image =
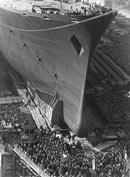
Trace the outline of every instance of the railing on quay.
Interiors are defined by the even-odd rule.
[[[44,177],[49,177],[49,175],[47,174],[39,167],[28,157],[27,156],[25,153],[20,150],[21,149],[16,146],[18,145],[15,145],[13,149],[14,151],[26,164],[28,166],[36,172],[39,176]]]

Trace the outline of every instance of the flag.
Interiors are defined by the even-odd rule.
[[[61,154],[60,166],[59,171],[60,175],[64,174],[63,173],[63,169],[64,163],[68,161],[69,159],[69,157],[64,153]]]
[[[61,163],[64,163],[68,161],[69,159],[69,157],[65,154],[63,153],[61,156]]]
[[[124,157],[127,162],[127,153],[125,149],[125,152]]]
[[[95,156],[93,156],[92,163],[92,168],[94,171],[96,167],[95,166]]]
[[[124,158],[125,160],[125,169],[128,170],[129,168],[129,164],[128,160],[127,151],[125,150]]]

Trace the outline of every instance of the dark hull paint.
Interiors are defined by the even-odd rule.
[[[88,126],[86,117],[87,111],[85,109],[84,90],[85,88],[87,71],[90,57],[101,36],[113,19],[115,17],[116,13],[112,11],[102,15],[86,20],[81,21],[80,23],[74,24],[70,24],[69,20],[60,21],[60,17],[57,17],[57,20],[44,20],[38,17],[34,17],[34,14],[28,16],[23,16],[17,12],[13,12],[13,10],[5,9],[1,8],[0,11],[1,14],[0,19],[0,41],[1,49],[10,64],[27,80],[36,88],[40,89],[39,90],[51,93],[58,93],[59,99],[63,100],[63,105],[64,119],[67,124],[72,130],[74,132],[81,137],[85,136],[87,131]],[[78,56],[76,51],[71,41],[71,37],[74,35],[77,37],[81,44],[84,49],[83,55]],[[61,17],[64,18],[69,18],[67,17]]]

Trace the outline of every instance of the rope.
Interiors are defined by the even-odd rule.
[[[40,57],[37,62],[36,66],[34,70],[34,74],[35,73],[39,64],[43,62],[42,61]]]
[[[24,49],[25,46],[26,48],[26,44],[23,44],[21,51],[19,54],[19,58],[20,57],[23,64],[23,68],[26,74],[27,74],[25,67],[25,66],[22,56],[21,56]]]
[[[11,73],[9,71],[7,72],[3,71],[0,67],[0,72],[2,72],[2,73],[7,75],[7,74]]]
[[[36,50],[36,56],[38,60],[35,68],[33,72],[35,73],[39,64],[41,63],[42,65],[42,78],[43,76],[43,66],[45,71],[45,72],[50,76],[50,78],[54,78],[53,77],[52,71],[51,73],[50,71],[46,69],[47,67],[44,67],[43,62],[41,58],[38,53],[37,48]],[[49,84],[51,82],[45,82]],[[47,63],[45,59],[44,62],[45,63],[46,62]],[[47,66],[47,64],[45,65]],[[40,89],[39,91],[41,91]]]
[[[29,43],[34,46],[35,46],[41,50],[42,48],[48,50],[61,53],[64,53],[64,51],[52,49],[38,45],[38,44],[31,43],[29,40],[28,42],[25,43]],[[23,40],[13,35],[10,37],[12,37],[19,40],[19,41]],[[9,35],[7,32],[3,31],[0,29],[2,32],[2,33],[6,33],[4,34]]]
[[[36,57],[39,58],[37,62],[36,66],[34,70],[34,74],[35,73],[39,64],[41,63],[42,67],[42,78],[43,76],[43,62],[41,58],[40,59],[37,49],[36,52]],[[48,96],[47,94],[47,101],[46,99],[47,103],[48,103],[48,102],[50,95],[54,96],[52,94],[48,94],[52,92],[53,88],[53,83],[52,85],[48,92],[47,91]],[[45,69],[48,74],[49,72],[49,74],[53,81],[54,75],[52,73]],[[41,92],[45,93],[45,92],[38,88],[34,86],[35,88],[36,89],[40,91]],[[46,103],[45,111],[46,113],[46,109],[47,105]],[[50,84],[53,82],[49,82]],[[47,56],[48,58],[48,55]],[[33,83],[33,80],[32,81]],[[55,82],[56,82],[56,81],[55,80]],[[42,85],[41,84],[41,86],[42,86]]]
[[[7,54],[5,55],[8,55],[9,45],[11,37],[12,31],[10,30],[9,38],[7,48]]]
[[[52,86],[50,87],[49,93],[52,93],[52,91],[54,86],[53,85],[55,85],[56,86],[57,77],[55,77],[55,75],[52,77],[52,82],[51,83],[52,83]],[[48,97],[47,97],[47,103],[49,99],[50,94],[48,94]],[[53,79],[55,79],[55,81],[53,82]],[[47,104],[46,105],[47,106]],[[53,92],[54,93],[54,92]],[[46,109],[46,108],[45,109]]]
[[[29,37],[34,38],[39,40],[48,41],[46,42],[58,43],[56,42],[63,44],[64,44],[64,42],[52,40],[43,38],[40,38],[35,36],[29,35],[25,33],[24,34],[24,35]],[[19,32],[18,30],[17,32]]]

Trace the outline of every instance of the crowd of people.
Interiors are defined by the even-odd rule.
[[[78,143],[73,142],[73,143],[69,145],[66,141],[64,141],[63,137],[56,136],[56,133],[51,131],[47,129],[43,129],[42,126],[40,129],[36,128],[34,128],[33,132],[29,141],[21,141],[18,143],[18,147],[22,149],[26,154],[28,157],[32,159],[34,163],[35,163],[43,169],[48,175],[59,176],[61,175],[59,174],[70,176],[75,176],[82,175],[85,173],[90,173],[88,169],[88,166],[85,166],[86,162],[84,158],[83,150],[81,145],[78,141]],[[80,158],[76,156],[78,155],[76,154],[80,154]],[[78,159],[76,163],[76,158]]]
[[[86,4],[84,1],[83,4],[84,5],[86,6],[82,6],[81,9],[78,9],[78,8],[75,10],[73,10],[72,6],[70,11],[69,9],[67,14],[80,15],[88,15],[89,18],[89,14],[91,18],[91,14],[93,16],[102,14],[107,12],[112,9],[108,8],[107,8],[103,6],[100,6],[95,3],[90,3]]]
[[[109,124],[114,124],[114,123],[119,125],[120,124],[125,125],[126,121],[130,118],[130,98],[123,94],[117,92],[117,93],[108,92],[108,93],[101,95],[94,95],[92,99],[93,99],[94,103],[96,103],[96,104],[101,111],[101,112],[103,115],[107,120]]]
[[[112,146],[107,149],[105,153],[96,153],[96,171],[98,175],[98,176],[103,177],[125,177],[129,176],[129,171],[127,165],[128,165],[127,162],[126,144],[124,141],[123,142],[119,142]]]
[[[21,112],[19,108],[22,103],[11,103],[9,104],[1,104],[0,107],[0,120],[1,124],[3,124],[5,126],[9,126],[11,123],[12,127],[14,124],[14,127],[16,123],[17,123],[21,124],[23,120]]]
[[[97,152],[92,150],[93,153],[90,153],[90,149],[86,147],[82,146],[82,144],[78,141],[74,141],[70,144],[63,139],[63,137],[56,136],[56,131],[52,132],[48,129],[44,129],[41,127],[40,129],[36,128],[30,131],[28,131],[30,137],[28,141],[22,140],[18,142],[17,143],[17,147],[19,148],[26,153],[26,154],[35,164],[39,166],[50,176],[56,177],[60,176],[65,177],[63,176],[70,177],[88,177],[95,176],[102,177],[100,176],[109,177],[124,177],[122,176],[127,174],[125,174],[127,170],[126,163],[126,143],[124,142],[120,142],[114,145],[105,152]],[[94,163],[92,162],[95,161]]]
[[[2,131],[3,129],[3,133],[2,136],[3,142],[4,144],[8,143],[8,140],[13,143],[14,140],[16,140],[16,138],[20,139],[20,135],[21,133],[25,133],[27,128],[28,128],[28,123],[24,118],[21,112],[20,107],[21,105],[22,107],[23,103],[12,103],[8,104],[0,104],[0,126]],[[6,131],[7,130],[9,131]]]
[[[52,131],[47,128],[40,127],[40,128],[35,127],[31,127],[28,121],[25,121],[21,114],[19,106],[23,103],[15,104],[10,104],[0,105],[0,115],[1,121],[5,121],[5,127],[11,125],[15,131],[19,133],[19,139],[14,139],[14,143],[19,149],[25,153],[27,157],[33,161],[36,165],[43,169],[44,172],[48,174],[48,176],[56,177],[60,176],[61,177],[116,177],[127,177],[129,173],[127,165],[127,146],[125,141],[121,141],[114,145],[108,148],[105,152],[101,151],[97,151],[89,146],[83,146],[80,141],[75,141],[75,138],[70,135],[67,138],[67,142],[62,135],[58,135],[56,131]],[[110,103],[108,102],[105,100],[106,103]]]

